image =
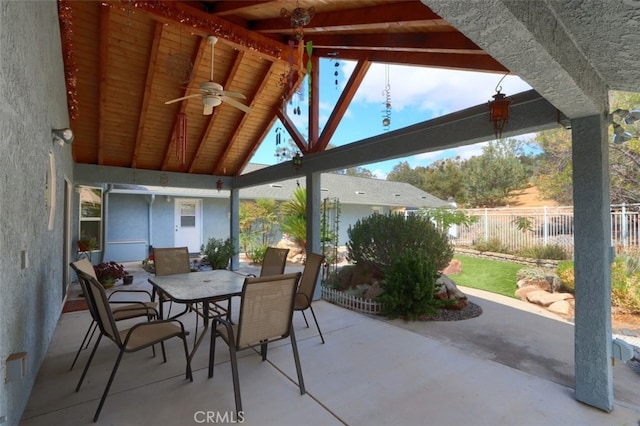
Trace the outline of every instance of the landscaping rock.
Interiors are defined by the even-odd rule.
[[[560,300],[549,305],[547,309],[551,312],[561,315],[569,315],[571,312],[571,308],[572,310],[571,304],[566,300]]]
[[[551,293],[544,291],[540,290],[527,293],[527,299],[529,302],[537,304],[546,307],[550,306],[552,303],[573,298],[573,295],[566,293]]]
[[[442,300],[449,299],[455,300],[455,303],[449,309],[464,309],[468,304],[468,300],[465,294],[460,291],[457,287],[456,283],[447,276],[442,273],[436,282],[442,285],[439,292],[434,296],[437,298]]]
[[[462,265],[460,261],[456,259],[452,259],[449,264],[442,272],[443,274],[448,275],[456,275],[461,273],[462,271]]]
[[[363,297],[366,300],[373,300],[378,296],[384,292],[384,291],[378,282],[376,281],[364,292]]]
[[[516,290],[515,295],[519,297],[522,301],[527,301],[527,294],[534,291],[540,291],[539,287],[535,285],[522,285],[524,286],[519,286],[518,290]]]

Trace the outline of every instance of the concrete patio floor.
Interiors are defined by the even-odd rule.
[[[478,318],[453,322],[417,322],[391,321],[358,314],[323,301],[315,301],[314,305],[326,342],[322,344],[314,327],[306,328],[301,314],[297,313],[294,320],[307,394],[300,396],[290,343],[283,341],[270,345],[266,363],[253,351],[240,352],[239,369],[244,418],[236,418],[228,350],[223,343],[217,344],[215,378],[207,379],[208,338],[197,351],[193,362],[194,380],[192,384],[184,378],[185,363],[180,340],[167,342],[167,363],[163,365],[161,356],[152,359],[151,350],[125,355],[98,422],[105,425],[175,425],[237,423],[252,425],[566,425],[640,425],[640,377],[624,364],[618,362],[614,368],[616,405],[612,413],[607,413],[576,401],[573,389],[573,330],[571,324],[519,301],[464,288],[471,301],[483,307],[483,314]],[[73,392],[90,350],[84,350],[73,372],[69,367],[90,320],[87,310],[62,314],[20,425],[73,425],[90,424],[117,353],[116,347],[103,339],[80,393]],[[146,287],[146,276],[137,274],[134,287]],[[194,315],[183,316],[185,325],[193,331]]]

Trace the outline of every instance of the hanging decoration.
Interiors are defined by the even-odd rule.
[[[297,0],[295,9],[291,12],[285,8],[281,8],[280,15],[284,20],[289,22],[290,26],[294,29],[294,40],[289,40],[290,52],[289,60],[290,70],[289,75],[290,89],[293,79],[293,66],[294,60],[293,55],[295,50],[297,55],[299,67],[298,72],[298,78],[300,82],[304,75],[302,66],[305,49],[304,34],[303,27],[309,23],[315,14],[315,8],[311,7],[307,9],[301,8]],[[306,42],[306,48],[308,59],[306,69],[310,80],[312,67],[311,56],[313,47],[311,42]],[[311,91],[311,85],[309,80],[309,91]],[[297,49],[295,46],[297,40]]]
[[[507,99],[505,95],[501,93],[502,88],[500,84],[509,73],[506,73],[499,81],[495,89],[496,93],[493,97],[494,100],[488,102],[490,113],[490,120],[493,124],[496,139],[500,139],[502,136],[502,132],[509,117],[509,107],[512,101],[513,100]]]
[[[187,140],[187,117],[185,113],[178,113],[176,119],[176,137],[175,141],[176,149],[176,155],[180,163],[180,169],[183,170],[186,164]]]
[[[340,64],[336,59],[336,62],[334,64],[335,72],[334,70],[335,83],[336,91],[338,88],[338,78],[339,74],[338,69],[340,65]]]
[[[385,131],[389,130],[391,122],[391,100],[389,70],[389,66],[387,63],[385,66],[385,87],[382,93],[385,98],[385,108],[383,111],[383,115],[382,124]]]

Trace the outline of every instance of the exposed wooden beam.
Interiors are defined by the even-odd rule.
[[[309,24],[304,27],[304,33],[324,32],[339,30],[352,30],[401,28],[406,28],[410,26],[448,26],[448,23],[426,6],[417,1],[383,4],[367,8],[366,12],[361,8],[321,13],[315,13]],[[276,33],[291,30],[290,23],[279,17],[251,22],[249,27],[254,31],[268,33]]]
[[[311,72],[308,76],[310,80],[310,92],[308,95],[309,99],[308,120],[309,133],[308,134],[308,151],[314,151],[318,142],[319,136],[320,89],[319,87],[320,73],[319,67],[320,61],[318,57],[313,56],[310,60],[312,65]]]
[[[307,144],[302,134],[298,130],[294,123],[288,117],[282,107],[276,109],[276,114],[279,119],[292,138],[294,142],[298,148],[303,154],[307,153],[308,149]]]
[[[190,173],[194,172],[194,168],[202,154],[204,143],[209,137],[215,126],[215,122],[218,116],[216,108],[214,110],[214,114],[212,114],[204,131],[201,137],[201,141],[198,149],[190,166],[189,171]],[[233,81],[237,74],[245,54],[241,51],[238,51],[234,61],[222,87],[227,87],[232,84]],[[215,171],[215,166],[211,168]]]
[[[185,3],[158,0],[154,1],[146,1],[124,2],[129,7],[134,7],[153,16],[161,22],[176,25],[183,25],[193,33],[204,37],[214,35],[225,40],[236,49],[257,53],[262,57],[272,61],[282,59],[282,52],[288,49],[286,45],[276,40],[254,32],[215,15],[208,14]],[[115,0],[110,0],[111,4]]]
[[[254,10],[260,7],[264,7],[265,3],[272,3],[272,0],[223,0],[225,1],[207,2],[206,8],[208,13],[214,14],[220,16],[224,16]]]
[[[198,46],[196,56],[194,63],[194,69],[199,68],[204,61],[205,55],[209,47],[208,41],[206,37],[201,37]],[[175,150],[170,139],[166,146],[165,152],[163,156],[163,161],[161,170],[168,170],[169,164],[172,154]],[[189,98],[180,102],[180,108],[178,112],[185,112],[190,102],[198,102],[202,103],[202,98]],[[198,141],[198,151],[204,139],[200,138]],[[186,95],[189,89],[185,87],[182,97]],[[173,133],[170,136],[174,142]],[[175,130],[175,123],[174,125],[174,132]]]
[[[234,142],[236,141],[236,137],[246,123],[249,118],[250,114],[246,113],[243,113],[241,120],[236,126],[236,130],[232,136],[228,140],[220,156],[219,156],[213,169],[213,174],[226,174],[219,171],[224,169],[224,165],[230,152]],[[255,100],[259,95],[265,89],[268,82],[269,81],[268,76],[274,72],[276,64],[271,62],[271,66],[267,68],[263,74],[256,80],[260,83],[255,89],[253,93],[249,98]],[[251,102],[249,107],[253,106],[255,102]],[[235,169],[232,174],[236,173]]]
[[[448,33],[429,32],[427,33],[387,33],[373,34],[325,35],[321,34],[311,35],[306,37],[313,42],[314,48],[337,49],[374,50],[386,50],[416,52],[457,53],[472,53],[485,54],[480,47],[459,32]]]
[[[107,8],[101,7],[100,12],[99,53],[99,93],[98,116],[98,164],[103,166],[104,160],[104,152],[106,141],[104,126],[100,124],[100,118],[105,117],[105,107],[108,100],[106,96],[107,90],[108,56],[108,44],[107,40],[109,32],[109,25],[111,9]]]
[[[314,151],[324,151],[329,143],[348,107],[351,102],[371,65],[371,62],[366,60],[360,60],[352,72],[350,77],[323,130],[319,138],[317,146],[314,147]]]
[[[145,83],[145,87],[138,123],[136,137],[134,143],[134,147],[130,164],[131,167],[136,168],[138,155],[139,155],[142,142],[144,138],[144,134],[145,126],[139,124],[146,122],[151,90],[152,90],[154,77],[156,75],[153,71],[157,65],[159,46],[162,39],[162,34],[165,26],[157,22],[154,29],[154,36],[149,59],[149,64],[147,68],[147,77]],[[175,131],[175,122],[174,125],[174,131],[172,136]]]
[[[408,52],[374,51],[343,50],[314,48],[314,55],[322,57],[340,60],[359,60],[364,57],[373,62],[403,65],[432,67],[472,71],[504,73],[508,71],[504,66],[488,55],[472,54],[474,55],[459,54],[423,53]]]

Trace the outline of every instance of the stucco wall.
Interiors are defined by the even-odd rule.
[[[63,222],[64,178],[72,179],[71,147],[52,144],[51,129],[65,127],[69,125],[56,1],[33,1],[25,2],[0,0],[0,121],[2,129],[0,136],[0,296],[0,423],[11,425],[18,424],[61,311],[63,298]],[[45,185],[49,150],[54,153],[56,169],[56,208],[53,230],[49,230],[45,207]],[[6,359],[12,354],[25,352],[26,376],[6,382]],[[24,250],[29,262],[26,268],[21,267],[21,254]]]

